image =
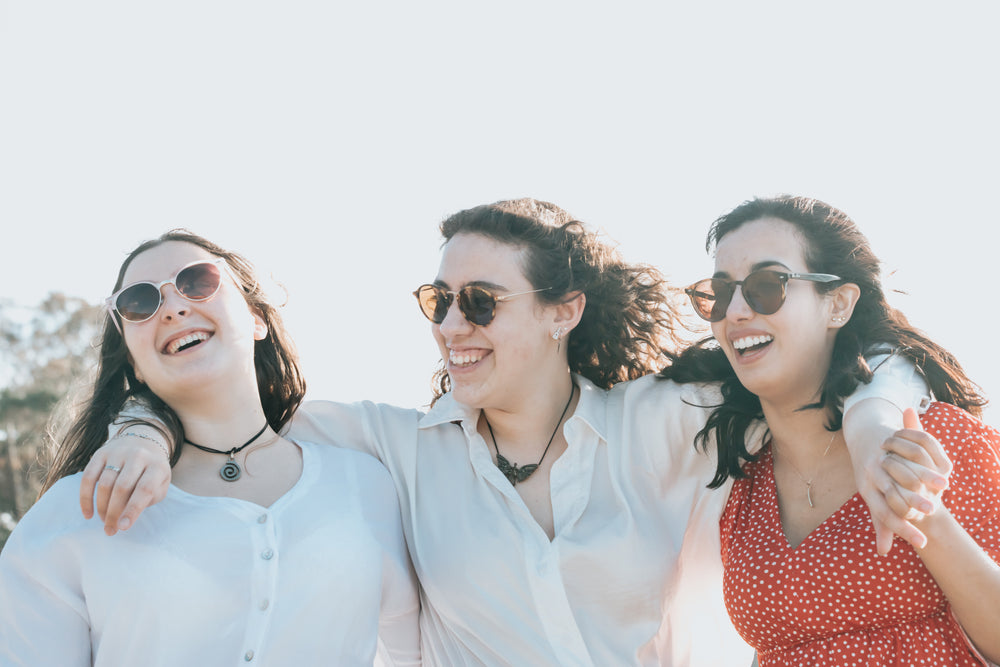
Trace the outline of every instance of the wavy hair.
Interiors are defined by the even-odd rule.
[[[60,442],[45,480],[43,492],[62,477],[83,470],[96,450],[106,442],[109,428],[130,399],[143,403],[163,425],[164,435],[176,444],[170,462],[173,466],[179,458],[184,442],[183,426],[174,411],[136,377],[122,334],[113,318],[118,316],[108,311],[106,316],[100,346],[97,373],[92,389]],[[200,247],[225,261],[239,285],[249,307],[261,316],[267,327],[268,335],[262,340],[255,341],[254,360],[259,394],[268,425],[277,433],[290,419],[305,395],[305,380],[301,373],[295,348],[285,329],[279,312],[260,285],[253,265],[241,255],[227,251],[204,238],[183,229],[175,229],[140,245],[129,254],[121,266],[112,293],[121,288],[125,272],[135,258],[144,252],[167,242],[184,242]]]
[[[579,291],[586,295],[586,304],[580,323],[569,333],[567,349],[569,368],[603,388],[659,370],[668,358],[663,348],[679,346],[680,321],[676,305],[676,292],[668,286],[661,273],[652,266],[626,263],[615,249],[564,210],[548,202],[526,198],[498,202],[461,211],[444,220],[440,227],[445,244],[458,234],[477,234],[526,250],[522,272],[535,289],[553,287],[534,296],[543,302],[553,304],[564,302],[569,294]],[[450,380],[443,363],[432,379],[435,400],[451,389]]]
[[[880,348],[889,348],[913,361],[925,378],[935,397],[980,417],[986,401],[977,385],[967,376],[953,355],[912,326],[902,312],[888,305],[881,282],[880,263],[858,226],[842,211],[816,199],[786,195],[749,200],[714,221],[707,236],[706,250],[711,253],[725,236],[745,224],[765,218],[776,218],[792,224],[804,240],[804,258],[809,271],[839,275],[840,282],[810,283],[821,293],[827,293],[846,283],[857,284],[861,293],[850,319],[837,332],[829,368],[818,403],[803,406],[803,409],[823,409],[829,417],[827,428],[835,430],[841,427],[843,398],[854,392],[859,384],[871,382],[872,372],[864,356]],[[716,488],[730,478],[743,478],[742,462],[756,459],[746,449],[745,436],[750,424],[764,417],[759,398],[741,384],[727,358],[712,338],[705,338],[673,358],[659,376],[681,382],[721,382],[723,404],[714,407],[707,424],[695,440],[702,449],[707,448],[710,436],[714,431],[718,452],[717,472],[709,487]]]

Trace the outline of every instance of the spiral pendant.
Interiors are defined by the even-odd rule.
[[[220,476],[224,481],[230,482],[234,482],[241,478],[242,471],[239,465],[235,461],[231,460],[223,465],[219,472]]]

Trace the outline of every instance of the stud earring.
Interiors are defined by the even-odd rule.
[[[833,322],[838,324],[843,323],[847,321],[847,318],[842,316],[835,316],[831,318]]]
[[[551,335],[552,339],[556,341],[559,341],[563,333],[563,329],[562,327],[558,327]]]

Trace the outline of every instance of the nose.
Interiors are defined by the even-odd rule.
[[[468,333],[474,326],[463,315],[459,307],[457,296],[449,306],[444,319],[438,326],[443,336],[447,338],[457,335]]]
[[[159,313],[160,318],[169,319],[176,316],[185,316],[187,315],[190,302],[181,295],[173,284],[166,284],[161,289],[161,303]]]
[[[735,321],[741,321],[752,318],[755,312],[749,306],[744,298],[742,285],[736,285],[729,305],[726,314],[727,319]]]

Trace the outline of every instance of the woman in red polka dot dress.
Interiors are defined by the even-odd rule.
[[[985,401],[951,355],[910,326],[902,314],[887,305],[879,280],[878,263],[863,235],[844,213],[815,200],[785,196],[749,201],[716,221],[708,236],[716,257],[716,275],[687,289],[697,312],[711,323],[715,343],[704,341],[678,358],[674,372],[689,379],[722,380],[725,405],[715,406],[699,441],[704,447],[715,441],[719,457],[714,487],[736,477],[721,523],[726,602],[732,621],[746,641],[757,649],[760,667],[803,665],[847,667],[854,665],[984,665],[1000,657],[1000,433],[976,420]],[[863,352],[885,344],[912,358],[924,372],[937,400],[918,421],[912,409],[905,417],[907,427],[887,442],[886,469],[902,488],[889,494],[890,506],[902,515],[911,503],[925,513],[908,515],[924,534],[911,545],[898,538],[888,555],[877,554],[871,518],[858,492],[841,430],[841,399],[871,377]],[[755,456],[748,453],[743,442],[766,422],[765,447]]]

